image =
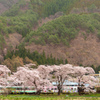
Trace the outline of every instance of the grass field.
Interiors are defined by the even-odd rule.
[[[42,95],[37,96],[39,95],[26,95],[22,94],[24,95],[6,95],[8,96],[2,95],[0,96],[0,100],[100,100],[100,94],[96,94],[84,95],[80,96],[77,94],[68,94],[70,95],[63,94],[59,96],[56,94],[51,95],[53,94],[46,95],[48,94]]]

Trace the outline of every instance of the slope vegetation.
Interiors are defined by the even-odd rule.
[[[10,9],[3,13],[0,17],[0,54],[5,55],[6,53],[3,54],[4,50],[9,48],[10,50],[15,48],[18,45],[22,45],[24,46],[32,52],[36,50],[41,54],[44,50],[46,54],[46,56],[52,54],[52,55],[55,59],[60,58],[65,60],[67,58],[69,63],[72,63],[78,65],[80,64],[85,65],[93,65],[97,66],[100,65],[100,53],[99,55],[100,48],[99,50],[100,45],[99,41],[100,37],[100,10],[99,12],[100,6],[100,0],[17,0],[12,0],[12,4],[11,2],[7,4],[11,4],[14,6],[9,6]],[[53,17],[59,12],[61,13],[61,17]],[[1,2],[6,1],[6,0],[0,0],[3,1]],[[38,58],[40,57],[36,56],[38,60]],[[10,2],[11,0],[7,0],[8,1]],[[33,60],[33,58],[30,59]]]
[[[88,14],[77,15],[75,14],[63,16],[45,24],[36,31],[31,31],[30,34],[27,35],[25,40],[29,42],[29,43],[33,42],[37,44],[46,45],[44,44],[49,44],[53,43],[54,44],[58,44],[69,45],[70,41],[75,38],[78,34],[80,30],[83,30],[87,32],[87,34],[93,34],[97,32],[97,33],[99,37],[100,31],[100,14],[99,14],[93,13],[95,14],[91,14],[87,15]],[[83,35],[85,36],[84,32]]]
[[[100,13],[100,0],[77,0],[79,1],[75,3],[72,10],[71,9],[71,13],[92,13],[96,12]]]
[[[19,0],[0,0],[0,14],[1,14],[12,7],[12,5],[16,4],[18,1]]]
[[[67,58],[69,63],[72,63],[76,65],[81,65],[81,64],[85,66],[89,65],[89,66],[93,65],[98,66],[100,65],[99,59],[100,60],[99,56],[100,36],[100,14],[96,13],[92,14],[84,14],[78,15],[74,14],[63,16],[45,24],[36,31],[33,31],[28,34],[25,39],[26,44],[26,48],[31,50],[31,52],[35,51],[36,50],[41,53],[44,50],[46,53],[46,55],[51,54],[53,54],[53,57],[65,59]]]
[[[75,14],[76,11],[81,13],[83,12],[81,11],[89,10],[89,12],[100,12],[100,0],[31,0],[32,6],[33,4],[34,11],[38,12],[39,14],[40,15],[46,17],[50,15],[52,15],[59,11],[61,11],[65,13],[65,14],[69,14],[72,10]],[[77,10],[78,7],[78,11]]]
[[[1,17],[0,15],[0,23],[1,21],[0,26],[1,26],[0,29],[1,30],[0,37],[0,48],[2,49],[6,47],[6,43],[4,37],[4,36],[9,37],[9,34],[17,33],[22,35],[24,38],[33,28],[33,27],[37,26],[38,21],[40,18],[48,16],[54,14],[59,11],[60,11],[59,9],[62,9],[64,3],[66,2],[67,3],[66,10],[68,10],[67,7],[68,5],[69,7],[71,3],[70,0],[63,0],[61,3],[61,0],[59,0],[59,2],[56,0],[52,1],[54,0],[49,1],[51,0],[31,0],[31,3],[30,0],[12,0],[12,3],[11,0],[1,0],[0,3],[4,4],[5,6],[8,5],[10,9],[3,13]],[[55,10],[51,9],[51,7],[55,8]],[[47,14],[48,10],[51,13]],[[12,43],[9,45],[12,46]],[[47,20],[44,21],[47,22]],[[61,10],[61,12],[62,11],[64,10]],[[40,13],[41,11],[41,15]],[[52,20],[51,18],[50,20]],[[51,5],[53,6],[50,6]],[[7,44],[8,46],[8,43]]]

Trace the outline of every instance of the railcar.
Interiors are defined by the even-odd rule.
[[[35,87],[29,87],[15,86],[9,86],[3,87],[5,86],[0,86],[0,93],[5,93],[5,88],[7,92],[8,91],[12,94],[35,94],[36,92],[37,91],[33,88]]]
[[[77,86],[63,86],[62,91],[62,93],[77,93],[78,91],[78,90]],[[54,87],[44,87],[42,93],[57,93],[58,91],[58,90],[57,86],[52,86]]]
[[[3,87],[5,86],[0,86],[0,93],[4,93],[5,92],[4,89],[7,88],[5,89],[10,90],[10,93],[13,94],[34,94],[38,91],[33,87],[29,87],[15,86],[9,86]],[[58,90],[57,86],[53,86],[51,87],[44,87],[42,91],[40,92],[43,93],[57,93],[58,91]],[[71,86],[63,86],[62,91],[62,93],[66,93],[69,92],[70,93],[77,92],[77,85],[76,87],[74,86],[75,87]]]
[[[43,93],[57,93],[58,91],[57,86],[54,86],[50,87],[44,87],[42,91],[40,92]]]
[[[4,93],[5,92],[4,89],[5,88],[11,91],[9,92],[12,94],[35,94],[37,91],[34,87],[30,86],[26,87],[20,86],[9,86],[3,87],[5,86],[0,86],[0,93]],[[74,83],[75,84],[69,83],[71,84],[66,83],[68,84],[63,84],[62,91],[62,93],[77,93],[78,91],[78,84]],[[40,92],[43,93],[57,93],[58,91],[57,84],[53,84],[53,86],[49,87],[44,87],[42,91]],[[87,87],[90,85],[86,84]]]

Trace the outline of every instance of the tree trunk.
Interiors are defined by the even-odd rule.
[[[39,90],[35,93],[38,95],[40,95],[41,91]]]
[[[62,90],[58,89],[58,95],[60,95],[61,91]]]
[[[83,95],[84,93],[84,87],[80,86],[82,87],[78,87],[78,91],[79,95]]]
[[[61,91],[61,85],[59,83],[58,88],[58,95],[60,95]]]

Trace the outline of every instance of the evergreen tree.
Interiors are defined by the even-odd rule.
[[[68,64],[68,62],[66,58],[65,60],[65,64]]]

